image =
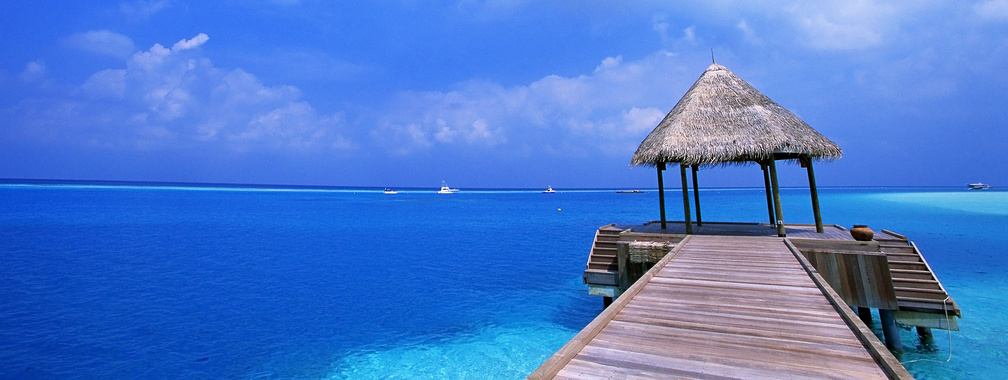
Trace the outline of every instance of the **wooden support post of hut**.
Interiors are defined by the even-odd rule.
[[[839,147],[789,111],[762,94],[723,66],[713,63],[704,72],[668,114],[642,142],[631,160],[631,165],[653,165],[663,167],[664,163],[679,163],[682,179],[687,233],[693,233],[690,219],[687,181],[685,170],[687,165],[692,168],[697,215],[697,225],[701,226],[698,185],[696,175],[698,166],[707,165],[759,163],[764,171],[764,180],[767,190],[770,223],[775,225],[780,236],[785,235],[775,160],[800,160],[808,170],[813,200],[813,207],[818,231],[822,231],[811,161],[818,159],[838,159],[842,153]]]
[[[680,163],[680,168],[682,184],[683,199],[684,207],[685,224],[686,234],[693,234],[691,223],[691,215],[689,197],[689,193],[686,172],[686,164]]]
[[[760,165],[763,172],[765,188],[765,192],[767,200],[767,206],[769,217],[769,222],[772,226],[776,224],[776,218],[774,208],[774,197],[771,188],[770,178],[767,164],[761,162]]]
[[[666,164],[664,162],[656,164],[657,169],[658,181],[659,198],[660,206],[660,221],[662,230],[667,228],[665,210],[664,187],[663,182],[663,172],[666,168]]]
[[[691,165],[692,173],[692,177],[694,197],[694,201],[696,213],[696,220],[698,226],[702,226],[702,222],[698,184],[698,165]]]
[[[824,233],[824,229],[821,216],[819,204],[819,200],[817,192],[817,188],[815,180],[812,161],[808,156],[802,155],[800,158],[801,166],[806,168],[808,176],[810,190],[813,210],[817,233]]]
[[[768,163],[771,179],[771,185],[773,194],[777,233],[781,238],[786,236],[785,228],[783,222],[783,216],[777,175],[775,161],[774,159],[770,159]]]

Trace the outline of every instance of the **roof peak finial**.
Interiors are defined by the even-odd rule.
[[[712,60],[712,64],[716,64],[716,61],[714,55],[713,49],[711,47],[711,54]]]

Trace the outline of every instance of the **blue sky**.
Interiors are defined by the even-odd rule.
[[[707,1],[703,2],[647,1],[300,1],[296,0],[195,2],[167,1],[3,2],[0,6],[0,178],[121,180],[404,187],[437,187],[443,179],[454,187],[654,187],[653,168],[627,166],[635,149],[716,56],[716,60],[842,147],[844,158],[816,165],[819,185],[962,185],[973,180],[1008,185],[1008,110],[1008,1]],[[701,170],[702,186],[761,186],[761,171],[751,167]],[[805,171],[791,164],[780,169],[784,184],[804,185]]]

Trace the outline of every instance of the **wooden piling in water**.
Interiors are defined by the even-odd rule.
[[[878,309],[883,330],[883,335],[885,339],[885,343],[887,348],[893,351],[902,352],[902,345],[901,338],[899,334],[899,329],[896,323],[892,310]]]
[[[931,328],[920,326],[916,326],[916,330],[918,334],[920,342],[923,344],[933,344],[933,336]]]
[[[871,308],[865,307],[858,307],[858,315],[860,319],[865,325],[870,326],[874,324]]]

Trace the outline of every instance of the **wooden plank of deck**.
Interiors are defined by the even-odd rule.
[[[763,223],[740,223],[706,222],[701,226],[692,223],[693,235],[700,235],[762,236],[777,236],[776,226]],[[788,237],[797,238],[820,239],[854,241],[848,231],[841,227],[833,225],[825,225],[823,233],[817,233],[814,225],[800,224],[785,224],[786,233]],[[675,234],[685,234],[685,224],[681,221],[676,222],[668,222],[666,228],[662,229],[659,222],[651,222],[640,225],[617,226],[623,229],[630,229],[635,232],[648,233]]]
[[[694,236],[688,238],[553,357],[529,378],[589,379],[597,378],[888,378],[886,373],[827,296],[780,237]],[[875,352],[875,356],[889,354]]]

